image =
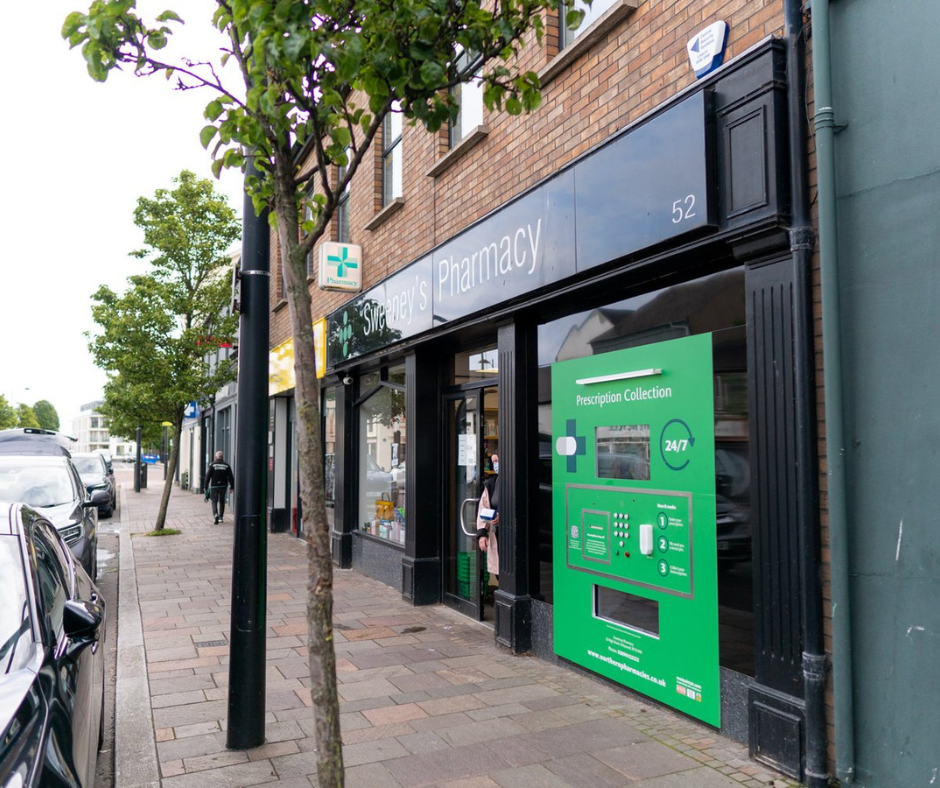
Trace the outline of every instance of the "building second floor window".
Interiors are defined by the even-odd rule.
[[[383,206],[387,205],[403,194],[402,139],[403,122],[399,102],[394,102],[391,110],[384,119],[382,141],[383,175]]]
[[[350,190],[351,183],[348,183],[339,196],[335,216],[335,229],[336,241],[340,243],[350,243],[350,217],[349,212],[350,208],[349,204]],[[341,182],[346,176],[348,165],[343,165],[338,168],[337,183]],[[352,151],[347,148],[347,162],[352,155]]]
[[[589,28],[611,7],[615,4],[618,0],[594,0],[589,7],[580,0],[569,0],[559,6],[561,37],[561,48],[568,47],[584,32]],[[584,16],[577,28],[573,30],[568,30],[564,22],[569,9],[576,9],[584,12]]]
[[[453,88],[451,92],[459,107],[458,115],[450,126],[449,144],[452,149],[474,129],[483,124],[483,112],[484,108],[483,93],[483,83],[477,78],[483,69],[479,67],[474,70],[474,78]],[[457,67],[461,71],[471,68],[479,57],[471,53],[461,50],[457,56]]]

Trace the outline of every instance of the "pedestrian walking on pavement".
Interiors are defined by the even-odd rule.
[[[206,500],[211,500],[215,525],[223,520],[225,507],[227,489],[234,491],[234,476],[231,466],[223,460],[223,451],[216,451],[214,462],[209,465],[204,484]]]

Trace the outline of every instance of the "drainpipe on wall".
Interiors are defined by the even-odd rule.
[[[823,333],[825,407],[828,471],[828,501],[832,614],[832,637],[836,776],[844,784],[853,784],[855,773],[854,736],[854,706],[853,702],[848,539],[845,484],[845,456],[842,369],[841,324],[839,295],[834,147],[835,119],[832,98],[830,47],[830,0],[815,0],[812,6],[815,113],[813,119],[816,144],[820,266],[821,272],[821,305]]]
[[[808,189],[805,88],[806,54],[803,32],[803,0],[784,0],[785,35],[787,41],[788,129],[792,215],[790,237],[794,271],[795,298],[794,343],[795,353],[798,478],[798,489],[805,491],[799,498],[798,522],[800,551],[802,633],[803,643],[802,664],[806,726],[804,736],[805,782],[809,788],[825,788],[828,784],[825,690],[826,686],[826,658],[824,646],[822,599],[820,576],[820,539],[818,513],[816,442],[816,413],[810,279],[814,241],[808,201]]]

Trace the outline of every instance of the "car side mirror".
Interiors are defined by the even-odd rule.
[[[103,506],[108,504],[110,500],[110,494],[105,490],[95,490],[91,495],[90,500],[85,502],[83,506],[87,508],[93,506],[98,507]]]
[[[67,656],[74,659],[88,646],[98,641],[101,626],[104,620],[104,612],[102,606],[94,602],[79,600],[70,600],[65,603],[63,614],[63,626],[65,634],[70,640],[67,650]]]

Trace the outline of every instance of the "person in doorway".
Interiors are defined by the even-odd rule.
[[[497,538],[496,534],[499,523],[499,457],[495,452],[490,458],[494,474],[484,480],[477,516],[477,537],[479,548],[487,555],[487,571],[498,580],[499,568],[499,562]]]
[[[204,484],[207,500],[211,499],[215,525],[223,521],[227,490],[234,490],[234,476],[231,466],[223,460],[223,451],[216,451],[214,462],[209,465]]]

